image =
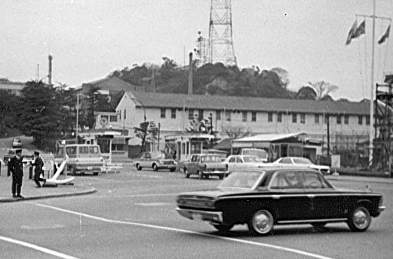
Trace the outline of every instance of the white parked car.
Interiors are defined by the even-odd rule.
[[[307,167],[309,168],[316,169],[325,175],[331,174],[331,171],[329,166],[321,165],[317,165],[311,162],[308,158],[300,157],[281,157],[272,163],[272,164],[282,166],[290,165],[291,166]]]
[[[261,168],[269,164],[262,162],[264,161],[256,156],[250,155],[229,155],[223,162],[227,165],[228,171],[228,172],[232,172],[241,169],[250,169]]]

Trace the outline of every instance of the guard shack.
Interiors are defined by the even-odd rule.
[[[205,150],[210,149],[217,140],[217,139],[214,135],[210,134],[186,133],[176,135],[171,135],[165,136],[165,152],[172,155],[177,161],[186,161],[190,158],[192,154],[199,154],[204,152]]]

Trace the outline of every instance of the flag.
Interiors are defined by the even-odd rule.
[[[359,26],[357,28],[353,36],[353,38],[355,38],[359,37],[363,34],[365,34],[365,20],[363,20]]]
[[[356,19],[348,33],[347,39],[346,41],[346,45],[349,45],[350,44],[355,32],[356,32],[357,28],[357,22]]]
[[[378,41],[378,44],[380,44],[384,43],[387,38],[388,38],[390,33],[390,29],[391,25],[389,25],[386,31]]]

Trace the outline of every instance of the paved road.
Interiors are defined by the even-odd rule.
[[[99,192],[85,196],[5,204],[1,204],[0,215],[0,247],[3,258],[166,258],[390,258],[393,245],[393,184],[382,181],[368,184],[374,190],[384,193],[385,204],[388,208],[380,217],[374,220],[369,230],[364,233],[352,233],[345,224],[330,224],[326,231],[319,232],[308,226],[281,227],[276,229],[274,235],[263,237],[250,236],[245,226],[237,226],[230,235],[222,236],[206,223],[191,221],[181,217],[175,211],[175,197],[177,193],[190,190],[199,190],[211,188],[218,184],[219,180],[186,179],[179,173],[144,171],[129,169],[117,174],[101,175],[97,177],[82,177],[77,180],[91,183]],[[350,181],[351,177],[344,180],[333,180],[334,184],[341,187],[362,188],[368,183],[362,181]]]

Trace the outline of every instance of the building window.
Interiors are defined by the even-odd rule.
[[[292,122],[295,123],[297,122],[297,114],[296,113],[292,113]]]
[[[171,111],[171,117],[172,119],[176,119],[176,109],[172,108]]]
[[[315,123],[315,124],[319,124],[320,116],[319,114],[315,114],[314,117],[315,121],[314,119]]]
[[[272,122],[273,120],[273,113],[272,112],[268,112],[268,122]]]
[[[166,109],[165,108],[161,108],[160,111],[160,116],[161,118],[165,118],[166,116]]]
[[[251,119],[254,123],[257,119],[257,117],[256,114],[257,116],[256,112],[252,112],[252,119]]]
[[[282,122],[282,113],[279,112],[277,115],[277,122]]]
[[[188,112],[188,118],[189,120],[193,120],[194,118],[194,110],[193,109],[189,109]]]
[[[204,118],[204,114],[203,110],[199,110],[198,113],[198,120],[200,121]]]
[[[248,112],[244,111],[242,113],[242,121],[245,122],[247,121],[247,113]]]
[[[305,124],[306,120],[306,118],[305,114],[300,114],[300,123]]]
[[[326,125],[329,121],[329,115],[325,115],[325,120],[324,121]]]
[[[344,124],[348,124],[349,122],[349,115],[344,115]]]
[[[361,125],[363,124],[363,117],[364,116],[360,115],[358,117],[358,124]]]
[[[126,117],[126,109],[124,109],[123,114],[123,118],[125,121]]]
[[[336,120],[337,124],[341,124],[341,115],[337,115]]]
[[[117,122],[117,115],[110,115],[110,122]]]
[[[221,120],[221,111],[216,111],[216,120]]]
[[[366,125],[370,125],[370,117],[368,116],[366,116]]]
[[[230,111],[226,111],[225,114],[226,121],[231,121],[231,112]]]

